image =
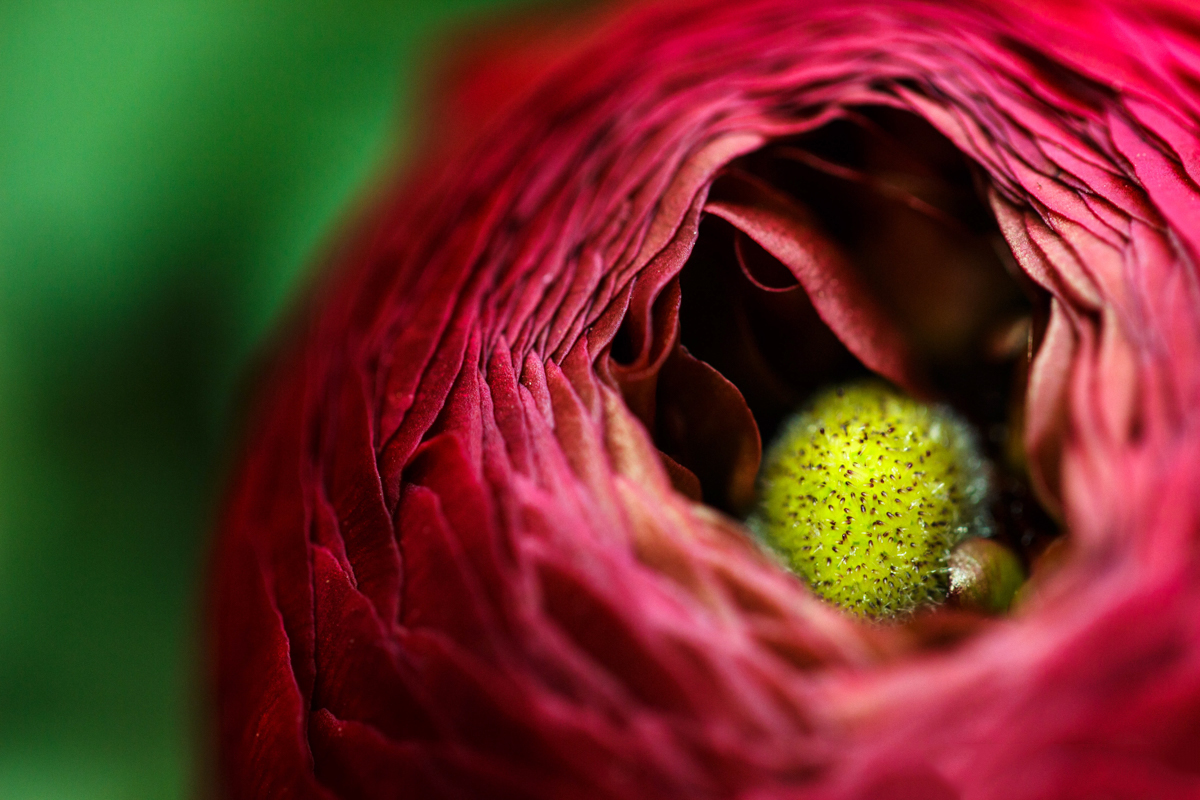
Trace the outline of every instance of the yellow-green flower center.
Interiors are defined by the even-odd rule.
[[[986,534],[986,476],[970,430],[947,409],[925,405],[875,381],[828,390],[789,422],[768,453],[760,477],[758,508],[752,522],[772,547],[785,556],[790,566],[822,597],[854,613],[877,618],[901,615],[945,599],[948,587],[947,559],[953,546],[969,534]]]

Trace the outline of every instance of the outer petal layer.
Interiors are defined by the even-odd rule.
[[[651,6],[614,15],[469,144],[460,144],[386,201],[339,255],[336,276],[269,378],[225,519],[216,564],[216,664],[222,780],[229,797],[972,797],[1180,797],[1200,795],[1200,491],[1200,291],[1196,272],[1200,211],[1200,21],[1184,4],[754,0]],[[679,277],[707,213],[730,221],[792,268],[822,317],[862,361],[898,381],[910,380],[906,357],[880,317],[805,239],[797,217],[744,214],[712,184],[737,157],[870,105],[920,114],[983,169],[996,218],[1023,271],[1052,297],[1049,328],[1031,367],[1026,444],[1041,493],[1063,513],[1076,553],[1033,607],[943,655],[914,654],[896,635],[859,625],[828,609],[755,547],[737,524],[694,500],[698,494],[736,498],[757,455],[757,430],[738,421],[725,436],[681,404],[688,393],[714,393],[733,421],[745,418],[732,394],[679,344]],[[684,445],[700,441],[741,467],[722,471]]]

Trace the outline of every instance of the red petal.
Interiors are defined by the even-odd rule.
[[[874,299],[861,278],[855,273],[834,243],[818,231],[807,213],[784,195],[741,173],[729,172],[717,183],[705,208],[709,212],[724,219],[749,236],[789,268],[808,294],[817,312],[841,340],[868,368],[915,394],[922,394],[924,387],[903,335]]]

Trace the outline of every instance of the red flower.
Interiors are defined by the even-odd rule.
[[[1200,796],[1200,282],[1200,16],[1185,2],[704,1],[629,10],[602,23],[466,141],[454,144],[364,225],[339,258],[333,284],[269,379],[224,525],[215,569],[220,777],[231,798],[523,797],[1154,798]],[[972,633],[948,649],[932,649],[928,630],[864,625],[827,607],[760,551],[731,516],[751,499],[760,429],[788,396],[855,361],[916,392],[940,390],[936,364],[954,364],[975,323],[996,311],[996,292],[954,288],[982,235],[957,194],[936,202],[867,156],[848,166],[827,154],[915,145],[918,166],[936,176],[957,168],[910,133],[919,116],[964,153],[1041,312],[1026,397],[1025,443],[1036,491],[1068,529],[1072,555],[1024,609],[1006,620],[966,622]],[[715,281],[717,254],[736,253],[747,275],[738,293]],[[944,230],[935,243],[882,207],[916,209]],[[859,217],[837,198],[874,198]],[[489,101],[494,88],[482,76],[467,86]],[[729,332],[753,328],[760,336],[752,348]]]

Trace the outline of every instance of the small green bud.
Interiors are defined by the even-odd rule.
[[[953,549],[949,557],[949,590],[951,602],[962,608],[987,614],[1001,613],[1008,610],[1025,580],[1024,570],[1018,557],[1007,547],[991,539],[970,538],[962,542]]]
[[[987,534],[986,497],[989,489],[984,466],[970,429],[949,410],[920,403],[878,382],[862,382],[827,391],[788,423],[767,454],[759,479],[759,504],[751,523],[818,595],[856,614],[877,618],[907,614],[920,607],[943,602],[949,589],[948,557],[953,546],[969,535]]]

